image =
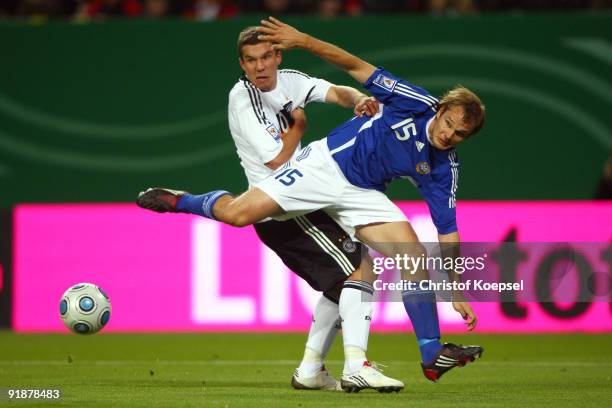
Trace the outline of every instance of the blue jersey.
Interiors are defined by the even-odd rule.
[[[384,191],[392,180],[399,178],[409,178],[417,187],[428,204],[434,224],[441,235],[457,231],[455,206],[459,164],[455,149],[440,150],[431,145],[428,139],[427,128],[436,113],[438,100],[423,89],[410,84],[379,67],[365,83],[364,87],[383,104],[382,111],[373,117],[355,117],[336,128],[328,135],[327,142],[330,152],[349,182],[359,187]]]

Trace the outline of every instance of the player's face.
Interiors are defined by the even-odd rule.
[[[471,129],[470,126],[463,121],[464,113],[463,107],[458,106],[454,106],[450,108],[438,111],[435,118],[431,123],[429,131],[432,144],[437,148],[441,150],[446,150],[455,146],[468,137]]]
[[[253,45],[245,45],[242,49],[242,56],[240,59],[240,65],[250,82],[263,91],[268,91],[272,90],[276,87],[277,77],[277,70],[282,58],[280,51],[276,51],[272,49],[272,44],[268,42],[264,42]]]

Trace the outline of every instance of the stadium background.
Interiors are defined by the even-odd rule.
[[[115,268],[105,245],[130,230],[130,218],[137,214],[130,204],[138,191],[149,185],[173,186],[197,192],[223,187],[237,192],[246,186],[226,124],[227,92],[241,73],[236,62],[235,39],[240,29],[258,21],[257,15],[205,24],[187,21],[113,21],[85,24],[52,22],[41,25],[10,21],[0,23],[0,249],[0,326],[9,328],[15,315],[17,273],[27,260],[37,260],[47,247],[57,251],[54,265],[70,264],[71,271],[46,270],[45,263],[32,263],[38,273],[20,278],[19,294],[44,293],[46,287],[67,287],[76,276],[104,283],[104,267],[90,268],[88,262]],[[612,13],[583,13],[465,16],[459,18],[412,16],[366,16],[325,21],[306,17],[286,19],[303,30],[342,45],[354,53],[438,94],[459,82],[477,91],[488,107],[487,125],[483,133],[459,148],[462,168],[458,200],[476,202],[484,208],[492,201],[552,209],[569,203],[569,230],[550,241],[571,241],[574,233],[583,241],[611,242],[612,232],[611,202],[603,201],[595,208],[589,206],[601,181],[612,143],[610,51]],[[81,340],[63,336],[15,338],[4,331],[6,365],[0,365],[0,376],[7,385],[10,371],[9,355],[53,360],[75,349],[86,362],[114,355],[92,353]],[[285,52],[283,64],[341,84],[352,84],[349,77],[301,51]],[[341,109],[318,104],[308,106],[309,128],[306,141],[317,139],[349,115]],[[114,262],[150,254],[149,244],[170,234],[166,218],[152,217],[145,221],[159,224],[144,231],[144,244],[138,244],[139,233],[126,233],[133,239]],[[543,341],[560,350],[576,342],[591,343],[594,350],[609,341],[609,335],[544,339],[528,336],[515,340],[522,345]],[[55,314],[60,293],[45,294],[50,302],[20,297],[31,318]],[[58,224],[58,211],[93,221],[109,209],[107,238],[103,242],[82,218]],[[389,195],[397,201],[419,200],[410,184],[395,182]],[[144,337],[117,339],[111,334],[101,334],[97,344],[123,344],[133,352]],[[262,348],[250,358],[277,358],[263,351],[266,344],[274,344],[274,334],[261,340],[245,340]],[[226,337],[209,337],[210,346],[224,343],[247,347],[237,334]],[[58,318],[39,327],[15,328],[22,332],[63,330]],[[610,331],[610,307],[605,307],[595,331]],[[283,337],[294,348],[287,358],[298,358],[303,336]],[[197,349],[198,339],[175,337],[160,348],[188,344]],[[170,302],[190,291],[146,294]],[[159,359],[160,353],[143,351],[138,357],[126,352],[118,358]],[[126,277],[115,286],[132,294],[138,284]],[[191,273],[185,270],[162,270],[162,280]],[[592,375],[609,367],[609,355],[602,366],[586,367]],[[603,358],[594,351],[577,358],[587,362]],[[27,369],[17,372],[20,384],[32,379]],[[533,224],[534,219],[518,217],[515,226]],[[595,211],[587,226],[583,224],[583,211]],[[383,342],[402,342],[400,337],[383,337]],[[248,237],[236,236],[230,242],[250,242]],[[100,402],[102,390],[88,389]],[[482,342],[497,343],[501,339],[484,337]],[[135,275],[147,280],[146,271],[134,271]],[[37,354],[47,345],[56,352]],[[558,225],[568,220],[561,217],[549,221]],[[537,361],[538,349],[526,353]],[[607,395],[593,393],[590,402]],[[585,231],[597,231],[592,237],[579,234]],[[24,222],[18,214],[31,214]],[[563,323],[572,331],[572,321]],[[76,243],[85,236],[82,248]],[[193,326],[176,329],[193,331]]]
[[[178,185],[192,191],[206,191],[223,185],[236,192],[247,187],[226,124],[227,93],[240,74],[235,47],[236,33],[246,25],[257,23],[257,17],[205,24],[179,21],[128,21],[81,25],[58,23],[36,26],[8,22],[0,26],[1,66],[0,127],[0,205],[6,207],[19,202],[131,202],[135,192],[147,185]],[[610,14],[575,14],[447,18],[399,17],[369,17],[323,21],[310,19],[290,20],[309,32],[335,41],[438,95],[458,82],[477,90],[490,107],[486,133],[459,151],[462,166],[460,200],[528,200],[591,199],[612,143],[610,135],[609,33]],[[295,67],[338,83],[352,84],[351,77],[300,51],[285,53],[283,66]],[[339,108],[315,104],[310,106],[308,140],[319,139],[350,114]],[[418,192],[402,183],[393,185],[390,194],[395,199],[418,199]]]

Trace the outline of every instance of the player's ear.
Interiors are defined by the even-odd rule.
[[[277,49],[275,49],[277,61],[277,62],[279,65],[282,61],[282,54],[281,50]]]

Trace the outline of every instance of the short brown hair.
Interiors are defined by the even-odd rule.
[[[480,99],[477,95],[468,89],[460,85],[457,85],[443,95],[438,104],[439,109],[443,110],[457,106],[463,107],[464,111],[463,121],[471,126],[472,128],[468,137],[478,133],[482,128],[484,126],[486,113],[485,108]]]
[[[237,45],[238,54],[241,59],[242,57],[242,50],[245,45],[255,45],[266,41],[259,40],[258,36],[264,34],[256,30],[258,29],[256,26],[249,26],[242,30],[238,36]]]

